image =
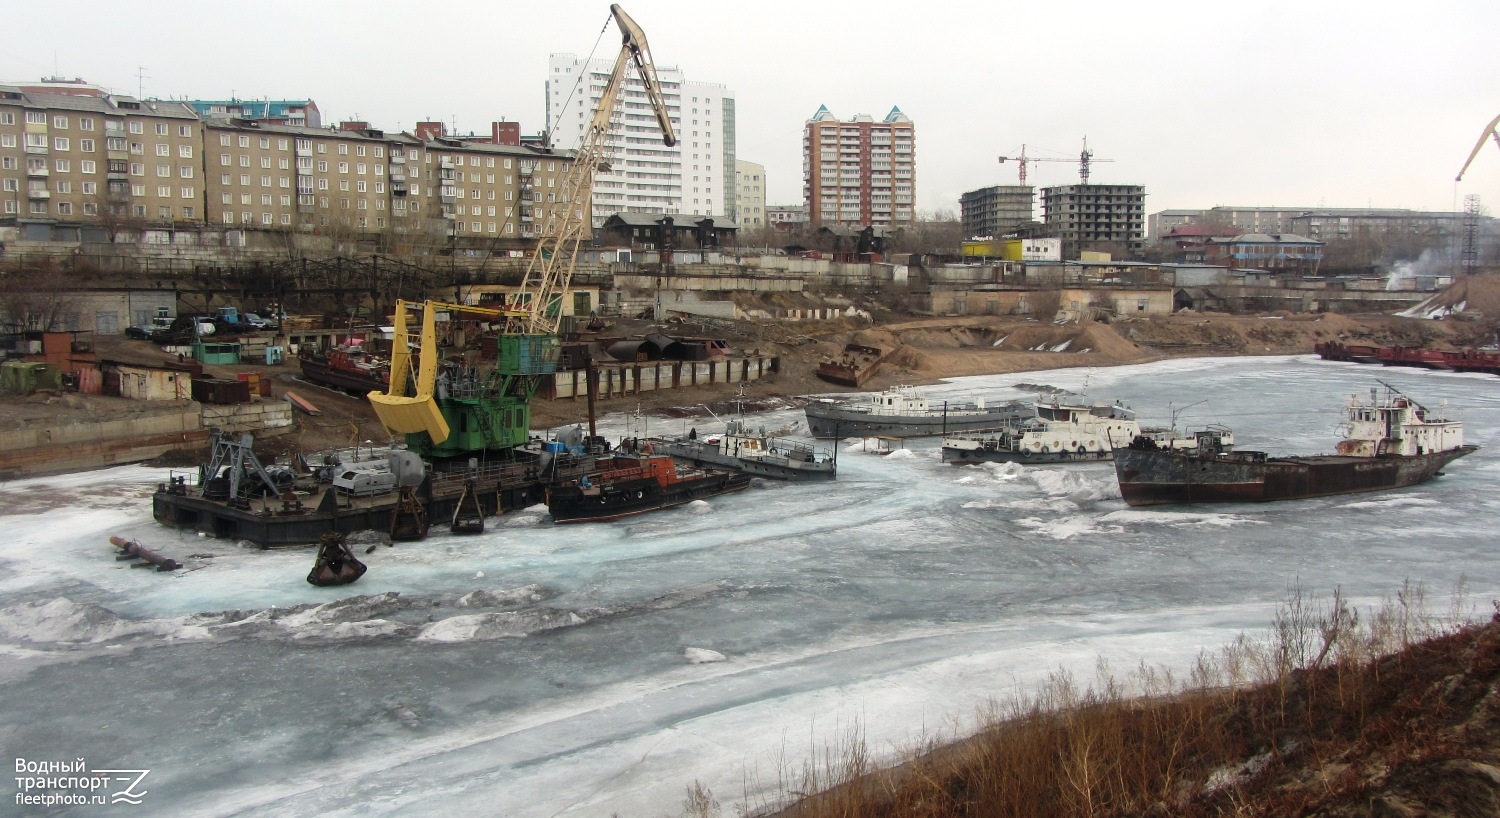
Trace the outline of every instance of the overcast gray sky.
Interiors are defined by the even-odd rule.
[[[1453,181],[1483,127],[1500,109],[1500,2],[1172,2],[765,2],[741,3],[628,0],[621,5],[644,28],[658,64],[680,66],[692,80],[724,83],[737,93],[739,157],[767,165],[771,204],[802,203],[801,138],[804,122],[823,103],[841,119],[863,112],[879,117],[897,104],[916,122],[918,208],[955,210],[962,191],[1016,181],[1015,167],[995,161],[1027,144],[1031,153],[1072,159],[1086,134],[1098,159],[1093,182],[1146,185],[1149,211],[1223,204],[1453,209],[1466,193],[1479,193],[1492,212],[1500,212],[1500,146],[1488,144],[1461,185]],[[141,66],[147,96],[314,98],[328,121],[357,117],[394,131],[431,116],[482,133],[492,119],[519,120],[525,133],[543,127],[543,84],[549,52],[590,53],[610,13],[604,0],[413,2],[306,0],[90,2],[4,0],[5,46],[0,51],[0,81],[30,80],[55,71],[134,94]],[[1033,185],[1076,182],[1076,163],[1034,164]],[[613,56],[620,40],[612,28],[596,55]]]

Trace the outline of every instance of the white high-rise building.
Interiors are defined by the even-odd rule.
[[[610,170],[598,173],[593,188],[593,217],[596,228],[616,212],[736,217],[735,97],[723,84],[687,81],[679,68],[657,66],[657,73],[678,141],[674,147],[664,146],[658,122],[638,76],[627,76],[609,145],[613,150]],[[548,76],[545,88],[551,146],[560,149],[575,149],[602,95],[614,62],[559,53],[550,55]]]

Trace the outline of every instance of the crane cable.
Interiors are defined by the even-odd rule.
[[[592,61],[599,45],[613,20],[612,12],[607,18],[588,56],[583,63],[583,69],[576,77],[572,87],[559,109],[559,120],[549,124],[549,147],[551,147],[552,137],[556,135],[556,127],[560,125],[562,113],[567,110],[569,104],[575,93],[577,93],[585,77],[589,72],[589,65]]]

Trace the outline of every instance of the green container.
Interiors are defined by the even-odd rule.
[[[556,335],[533,335],[507,334],[498,338],[497,372],[503,375],[521,375],[548,374],[556,371],[560,353],[560,343]]]
[[[235,343],[212,343],[198,342],[193,344],[193,359],[205,364],[218,365],[232,365],[240,363],[240,345]]]

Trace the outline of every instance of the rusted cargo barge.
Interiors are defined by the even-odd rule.
[[[1478,449],[1463,443],[1462,423],[1433,416],[1426,408],[1388,386],[1384,397],[1372,393],[1369,401],[1354,399],[1348,404],[1349,434],[1331,455],[1272,458],[1262,451],[1225,451],[1214,431],[1198,432],[1198,448],[1187,450],[1162,449],[1149,439],[1138,437],[1130,446],[1115,451],[1115,465],[1122,497],[1131,506],[1183,503],[1256,502],[1297,499],[1374,491],[1411,486],[1433,479],[1445,465]]]

